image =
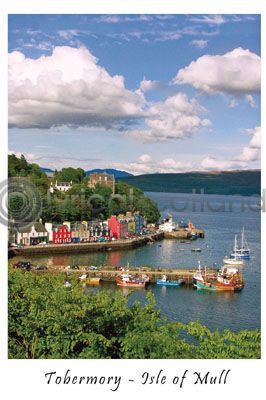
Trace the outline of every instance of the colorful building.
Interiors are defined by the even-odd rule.
[[[110,234],[112,238],[113,237],[117,239],[123,239],[127,237],[128,235],[128,223],[125,217],[120,215],[121,216],[111,216],[108,220],[108,226],[110,230]]]
[[[64,225],[64,223],[61,227],[57,227],[53,232],[53,243],[56,244],[71,243],[72,235],[72,233],[68,225]]]

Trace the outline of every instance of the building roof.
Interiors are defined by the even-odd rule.
[[[20,228],[17,230],[21,233],[30,233],[32,229],[33,225],[37,233],[47,232],[47,231],[44,225],[40,222],[35,222],[30,225],[28,225],[22,228]]]

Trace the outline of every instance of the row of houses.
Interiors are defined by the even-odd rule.
[[[138,212],[130,213],[129,211],[126,215],[112,216],[106,221],[103,222],[98,220],[90,221],[86,221],[71,223],[67,221],[60,225],[56,225],[48,222],[44,224],[41,221],[20,229],[14,233],[12,238],[10,238],[10,242],[27,246],[30,245],[35,245],[43,243],[50,243],[57,244],[102,241],[108,241],[113,239],[124,239],[136,236],[142,234],[146,223],[144,217]]]

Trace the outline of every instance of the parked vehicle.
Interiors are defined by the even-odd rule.
[[[46,270],[49,268],[47,266],[43,265],[36,265],[38,266],[34,267],[34,270]]]
[[[20,269],[28,271],[32,269],[33,267],[33,266],[30,262],[26,261],[21,261],[19,262],[15,264],[14,263],[14,268],[16,269]]]

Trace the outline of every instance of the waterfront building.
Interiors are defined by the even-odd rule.
[[[159,226],[159,230],[163,231],[164,232],[172,232],[177,229],[177,227],[173,220],[172,216],[170,216],[164,220]]]
[[[101,173],[93,173],[89,176],[88,185],[89,188],[95,188],[95,187],[97,184],[105,187],[109,187],[112,191],[112,194],[115,194],[115,180],[114,175],[109,174],[105,172]]]
[[[43,222],[35,222],[32,224],[22,228],[18,228],[17,232],[16,233],[16,242],[17,244],[21,244],[26,246],[31,245],[35,245],[39,244],[43,242],[48,242],[48,233],[45,227],[42,223]]]
[[[144,219],[142,215],[137,211],[134,213],[135,227],[135,232],[138,236],[139,235],[142,233],[144,226]]]
[[[71,230],[69,226],[65,224],[64,224],[60,227],[56,227],[53,232],[53,242],[54,244],[71,243],[72,235],[72,234]]]
[[[108,220],[108,226],[110,230],[111,237],[113,237],[117,239],[122,239],[127,237],[128,235],[128,224],[126,219],[125,216],[119,215],[118,217],[113,215]]]

